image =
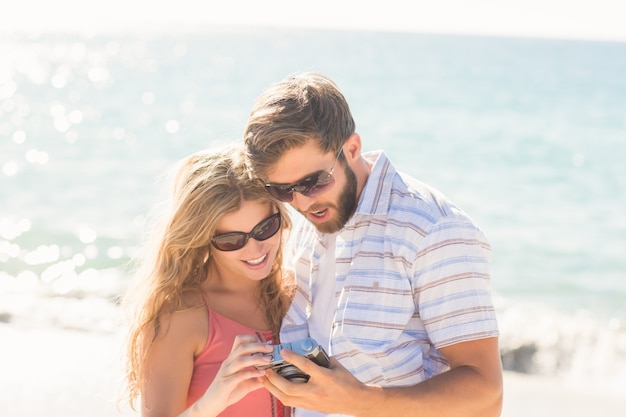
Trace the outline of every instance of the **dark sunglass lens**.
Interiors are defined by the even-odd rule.
[[[297,192],[303,195],[311,197],[325,193],[334,183],[334,179],[332,175],[325,171],[319,171],[293,185],[271,185],[265,186],[270,194],[282,202],[291,202],[293,199],[293,193]]]
[[[237,250],[243,247],[247,240],[247,236],[242,233],[234,233],[218,236],[216,236],[213,240],[214,245],[220,250],[225,251],[232,251]]]
[[[280,228],[281,218],[279,214],[276,214],[257,225],[251,233],[254,238],[259,241],[267,240],[268,239],[276,234]]]
[[[317,185],[320,175],[323,171],[319,171],[304,179],[299,182],[292,187],[294,191],[308,196],[308,192]]]
[[[317,176],[317,182],[302,194],[312,197],[322,194],[329,190],[334,184],[334,179],[332,175],[324,171]]]
[[[276,234],[280,230],[281,222],[281,217],[279,212],[278,212],[257,224],[250,233],[238,232],[233,232],[215,236],[212,240],[213,245],[219,250],[224,251],[234,251],[243,248],[246,244],[249,237],[251,237],[258,241],[262,241],[268,239]]]
[[[290,188],[272,185],[268,185],[270,186],[266,186],[267,191],[274,197],[279,200],[283,202],[291,202],[293,198],[293,192]]]
[[[263,232],[258,234],[259,240],[264,240],[269,238],[273,236],[280,230],[281,224],[281,219],[280,214],[276,216],[271,218],[267,223],[266,227]]]

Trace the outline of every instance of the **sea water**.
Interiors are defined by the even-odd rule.
[[[120,326],[119,300],[130,275],[129,263],[141,249],[148,211],[165,196],[163,176],[175,162],[194,151],[220,143],[240,140],[253,101],[265,87],[293,72],[311,70],[326,73],[338,83],[351,105],[365,151],[383,148],[398,168],[438,188],[474,218],[489,237],[493,250],[493,289],[501,331],[501,349],[505,368],[523,372],[566,375],[570,380],[601,381],[610,388],[623,387],[626,380],[626,43],[391,33],[289,30],[177,28],[148,33],[2,35],[0,46],[0,321],[19,323],[39,323],[97,331],[115,332]]]

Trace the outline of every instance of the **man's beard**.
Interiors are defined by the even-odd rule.
[[[347,164],[344,168],[346,179],[346,183],[340,194],[337,208],[337,217],[321,224],[315,224],[315,226],[320,233],[334,233],[342,229],[355,212],[357,205],[357,179],[352,169]]]

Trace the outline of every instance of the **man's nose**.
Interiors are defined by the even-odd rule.
[[[297,192],[293,192],[293,198],[291,204],[294,208],[301,212],[306,212],[310,208],[314,201],[314,197],[309,197]]]

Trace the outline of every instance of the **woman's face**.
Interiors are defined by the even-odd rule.
[[[280,241],[282,225],[277,232],[270,237],[263,240],[257,240],[254,236],[249,236],[244,246],[239,249],[227,251],[219,250],[213,244],[212,251],[212,266],[222,280],[235,284],[235,280],[241,282],[246,280],[259,281],[268,276],[275,261]],[[240,209],[234,212],[225,214],[217,223],[214,238],[229,233],[237,232],[250,233],[254,231],[253,235],[263,238],[265,234],[269,234],[276,228],[276,217],[268,219],[279,210],[270,204],[248,201],[244,201]],[[232,236],[226,237],[222,236],[222,245],[231,245],[243,236]]]

